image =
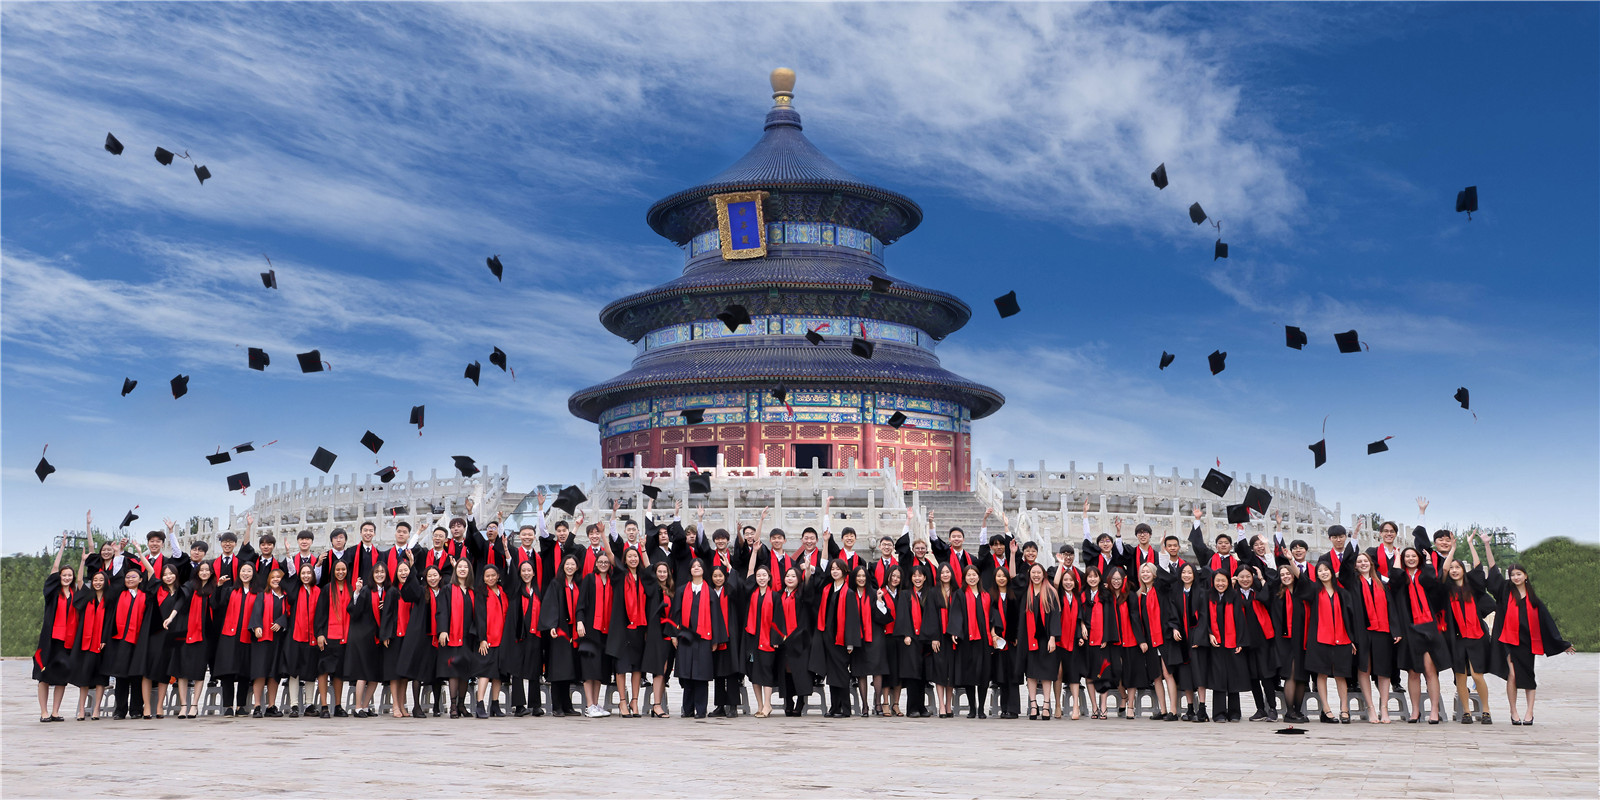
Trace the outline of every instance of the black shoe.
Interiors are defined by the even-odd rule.
[[[1271,722],[1277,722],[1279,717],[1278,712],[1274,709],[1269,709],[1267,712],[1267,720]]]
[[[528,711],[525,707],[519,706],[514,708],[513,713],[513,717],[520,718],[528,715]]]
[[[276,706],[268,706],[265,712],[265,716],[271,718],[280,718],[284,716],[282,711]]]
[[[1195,716],[1193,707],[1186,707],[1186,708],[1183,714],[1178,719],[1185,722],[1189,722],[1194,720]]]
[[[1461,724],[1472,724],[1474,722],[1470,713],[1463,713],[1460,720]]]
[[[1204,703],[1200,703],[1197,707],[1194,717],[1195,722],[1203,723],[1209,721],[1209,717]]]
[[[423,708],[419,705],[413,705],[412,710],[412,716],[418,718],[425,718],[427,715]]]
[[[1521,720],[1514,717],[1511,721],[1512,726],[1521,726],[1524,724]]]
[[[1212,722],[1219,723],[1226,723],[1232,720],[1227,714],[1220,713],[1212,718]]]
[[[1319,722],[1327,724],[1338,724],[1338,719],[1324,712],[1319,712]]]
[[[1259,710],[1250,717],[1250,721],[1262,721],[1267,719],[1269,714],[1264,710]]]
[[[698,712],[694,715],[696,719],[704,719],[708,716],[706,712]]]
[[[458,705],[452,704],[449,714],[449,718],[454,719],[459,719],[461,715]]]
[[[976,719],[978,713],[976,709],[971,709],[966,716],[969,719]]]
[[[341,705],[335,705],[332,714],[333,717],[340,718],[347,717],[348,715]]]
[[[261,719],[264,715],[263,707],[257,705],[250,714],[251,718],[256,719]]]
[[[558,718],[566,716],[565,712],[558,708],[551,709],[550,716]]]
[[[497,718],[503,718],[507,716],[500,706],[499,701],[491,701],[489,708],[489,716]]]
[[[986,719],[987,715],[985,711],[980,708],[977,713],[977,718],[982,719]]]
[[[223,710],[223,717],[230,717],[234,716],[234,709],[230,707]],[[123,719],[125,715],[116,715],[112,718],[117,719]]]
[[[1432,725],[1436,725],[1440,723],[1440,719],[1434,718],[1428,720],[1428,724]]]
[[[301,714],[300,706],[292,706],[287,714],[288,718],[299,718]]]
[[[318,705],[314,703],[307,705],[303,712],[304,717],[311,717],[318,716],[320,709]]]
[[[1485,711],[1480,714],[1479,722],[1484,725],[1489,725],[1493,724],[1491,716],[1489,712]]]
[[[328,719],[332,716],[330,711],[327,706],[323,706],[320,711],[318,715],[320,719]]]
[[[475,705],[474,717],[478,719],[488,719],[489,715],[488,711],[483,702],[479,701]]]
[[[534,717],[541,717],[545,716],[545,709],[541,706],[535,706],[530,709],[530,715]]]
[[[1228,721],[1234,723],[1238,723],[1242,721],[1242,717],[1239,713],[1234,713],[1229,715]]]

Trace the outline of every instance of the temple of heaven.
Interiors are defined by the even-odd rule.
[[[896,192],[861,182],[821,152],[806,138],[793,103],[794,72],[780,68],[772,73],[773,100],[760,141],[738,161],[707,181],[659,200],[646,213],[650,227],[686,252],[682,276],[608,304],[600,314],[604,327],[638,347],[630,370],[569,397],[570,413],[599,425],[604,467],[672,467],[680,454],[687,465],[749,467],[764,454],[767,467],[874,467],[890,462],[906,489],[967,491],[970,487],[970,422],[996,412],[1005,399],[998,391],[944,370],[936,354],[937,343],[966,324],[972,310],[954,295],[895,279],[885,271],[884,250],[922,222],[919,204]],[[743,309],[751,319],[730,329]]]

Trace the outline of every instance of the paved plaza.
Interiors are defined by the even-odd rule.
[[[1537,726],[1510,726],[1501,682],[1490,679],[1496,725],[1310,725],[1305,736],[1277,736],[1269,723],[1223,725],[1122,721],[827,720],[821,717],[719,720],[573,719],[222,719],[37,723],[35,691],[24,659],[7,659],[0,666],[5,698],[0,703],[0,792],[6,797],[178,797],[337,796],[346,798],[572,796],[749,797],[754,790],[774,797],[954,797],[1017,796],[1127,798],[1182,796],[1258,797],[1595,797],[1597,792],[1597,655],[1580,654],[1541,661]]]

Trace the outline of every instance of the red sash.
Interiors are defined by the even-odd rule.
[[[708,641],[712,640],[712,624],[710,614],[710,585],[702,585],[699,600],[699,606],[694,631],[700,638]],[[688,628],[691,621],[691,605],[694,593],[692,586],[685,587],[686,601],[680,611],[680,627]]]
[[[315,639],[314,626],[314,618],[315,608],[320,597],[320,587],[314,586],[307,587],[302,585],[297,595],[294,614],[295,620],[291,640],[305,644],[311,643]]]
[[[503,591],[497,586],[486,591],[487,628],[485,637],[490,647],[499,647],[502,641],[507,601]]]
[[[776,649],[770,644],[770,629],[773,609],[770,589],[761,589],[751,595],[749,608],[747,614],[746,633],[758,636],[758,649],[763,652],[772,652]]]
[[[987,641],[989,616],[987,594],[975,591],[969,591],[967,598],[967,638],[971,641]],[[978,620],[978,608],[982,605],[984,622],[980,627]]]
[[[330,598],[327,622],[327,638],[332,641],[341,642],[346,642],[348,637],[349,621],[348,611],[349,599],[348,587],[344,584],[336,582],[330,592]]]
[[[645,607],[646,603],[646,598],[643,586],[635,574],[630,573],[625,576],[624,589],[625,612],[627,619],[627,628],[634,629],[646,627],[647,623]]]
[[[1465,602],[1458,598],[1452,598],[1451,605],[1458,632],[1465,638],[1472,639],[1478,639],[1483,637],[1484,633],[1481,625],[1481,621],[1476,612],[1476,602],[1469,600]],[[1469,609],[1467,603],[1473,603]]]
[[[1237,647],[1237,639],[1233,604],[1228,602],[1221,596],[1215,598],[1211,598],[1209,604],[1209,611],[1212,635],[1216,635],[1222,647],[1231,648]],[[1220,602],[1226,606],[1224,617],[1223,628],[1219,629],[1217,614],[1217,606]]]
[[[273,621],[275,614],[276,603],[281,602],[281,598],[269,592],[262,594],[262,633],[258,641],[269,642],[274,640]]]
[[[1098,647],[1104,645],[1104,617],[1102,609],[1102,592],[1098,590],[1090,597],[1091,607],[1090,611],[1089,634],[1087,644]]]
[[[1151,646],[1161,646],[1164,642],[1164,629],[1162,624],[1159,597],[1154,589],[1144,592],[1144,608]],[[1267,636],[1271,636],[1271,627],[1270,620],[1262,620],[1264,627],[1268,632]],[[1258,607],[1258,615],[1262,614],[1262,610]]]
[[[191,598],[187,616],[185,644],[193,644],[204,640],[204,623],[205,597],[197,590]]]
[[[913,592],[913,599],[910,605],[912,622],[913,634],[917,636],[921,634],[923,612],[921,594],[920,592]]]
[[[463,646],[464,640],[465,610],[474,600],[468,591],[453,583],[449,589],[450,599],[450,605],[446,646],[455,647]]]
[[[1387,605],[1387,592],[1377,579],[1363,578],[1361,583],[1364,606],[1367,619],[1367,630],[1381,632],[1390,633],[1389,615]]]
[[[1542,643],[1542,632],[1540,619],[1525,597],[1520,599],[1516,596],[1516,592],[1513,588],[1507,605],[1500,643],[1516,646],[1520,644],[1520,626],[1523,606],[1528,606],[1528,622],[1531,653],[1544,656],[1545,652]]]
[[[1079,621],[1079,603],[1076,594],[1071,592],[1061,592],[1062,605],[1061,614],[1061,630],[1058,639],[1058,646],[1070,652],[1076,649],[1076,627]]]
[[[791,635],[795,630],[797,626],[797,621],[796,598],[793,592],[785,591],[782,595],[782,601],[784,610],[785,624],[785,628],[784,632],[785,636]]]
[[[525,588],[521,595],[523,617],[529,621],[525,632],[529,634],[538,635],[538,620],[541,610],[541,599],[536,591]]]
[[[608,579],[596,575],[592,590],[594,597],[593,610],[593,617],[590,627],[602,634],[609,634],[609,620],[611,615],[612,595]]]
[[[57,600],[52,629],[52,639],[62,643],[66,648],[71,649],[76,641],[78,616],[76,608],[72,604],[67,590],[63,587],[58,587]]]
[[[858,612],[864,643],[872,643],[873,635],[873,627],[871,613],[872,604],[871,595],[864,590],[856,590]]]
[[[879,589],[879,597],[882,601],[886,609],[889,620],[885,626],[884,632],[885,636],[892,635],[897,617],[896,598],[889,593],[888,587],[883,587]]]
[[[105,605],[103,599],[91,599],[86,605],[81,618],[82,623],[79,647],[86,652],[98,653],[102,651],[103,643],[104,617]]]
[[[1342,611],[1342,603],[1336,591],[1332,594],[1322,589],[1318,594],[1318,615],[1319,627],[1317,639],[1320,644],[1334,646],[1351,644],[1348,632],[1345,628]]]
[[[1425,592],[1420,583],[1420,571],[1408,576],[1408,590],[1413,620],[1413,624],[1422,624],[1435,621]]]

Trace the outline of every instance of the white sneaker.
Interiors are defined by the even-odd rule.
[[[597,716],[604,717],[608,717],[612,715],[610,711],[601,706],[597,705],[595,708],[598,713]]]
[[[600,712],[595,708],[597,707],[591,705],[585,708],[582,713],[584,717],[592,718],[596,718],[600,716]]]

